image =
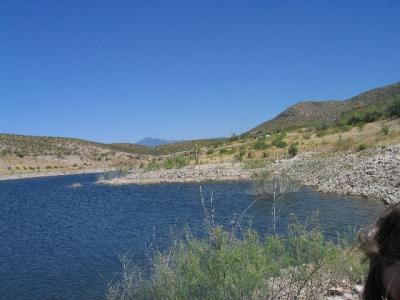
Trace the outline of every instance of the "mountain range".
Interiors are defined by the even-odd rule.
[[[172,140],[168,140],[157,138],[147,137],[141,140],[136,143],[138,145],[146,146],[147,147],[154,148],[161,145],[169,144],[178,142],[179,141]]]

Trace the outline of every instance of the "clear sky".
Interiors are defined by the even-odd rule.
[[[133,142],[147,136],[175,139],[186,139],[224,136],[245,131],[274,116],[288,106],[302,100],[343,99],[372,88],[400,81],[400,1],[306,0],[302,1],[204,0],[160,1],[62,0],[0,0],[0,132],[39,135],[70,136],[105,142]]]

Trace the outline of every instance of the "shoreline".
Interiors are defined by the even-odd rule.
[[[8,175],[3,175],[5,174],[0,175],[0,181],[18,180],[34,178],[50,177],[61,176],[75,175],[88,174],[94,174],[101,173],[113,170],[114,169],[99,168],[95,168],[97,169],[74,170],[64,170],[48,172],[38,173],[27,173]]]
[[[263,167],[246,168],[243,162],[222,162],[214,164],[192,165],[179,169],[163,169],[146,172],[142,169],[133,169],[127,175],[107,180],[98,181],[99,184],[121,185],[128,184],[188,183],[230,181],[247,181],[253,179],[255,173],[266,171],[278,175],[287,175],[295,181],[304,186],[310,187],[317,191],[322,193],[355,196],[361,196],[382,201],[386,204],[400,203],[400,144],[384,147],[376,147],[358,152],[333,153],[324,156],[319,153],[311,152],[305,152],[291,158],[267,162]],[[80,170],[63,170],[40,173],[32,173],[8,175],[0,175],[0,181],[57,176],[73,175],[108,172],[116,168],[95,168]]]
[[[332,153],[326,156],[313,152],[306,152],[291,158],[269,162],[265,167],[245,169],[243,163],[224,163],[204,165],[188,166],[180,169],[162,170],[145,172],[139,169],[135,169],[126,176],[103,181],[98,183],[116,185],[133,184],[179,183],[213,181],[231,181],[250,180],[256,172],[266,171],[278,175],[284,174],[303,185],[322,193],[355,196],[361,196],[382,201],[386,204],[400,203],[400,144],[386,147],[376,147],[358,152]]]
[[[225,163],[197,165],[186,166],[180,169],[163,169],[145,172],[140,169],[133,169],[128,175],[108,180],[98,181],[102,184],[118,185],[131,184],[146,184],[169,183],[193,183],[210,181],[208,182],[229,181],[243,181],[250,180],[253,174],[252,172],[244,170],[241,163]]]

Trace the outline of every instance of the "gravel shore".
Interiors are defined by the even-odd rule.
[[[161,170],[145,172],[139,169],[134,170],[126,176],[106,181],[106,183],[118,185],[119,184],[130,184],[134,183],[138,184],[161,183],[177,183],[192,182],[215,181],[244,180],[249,180],[253,173],[251,170],[245,171],[241,163],[222,163],[218,164],[188,166],[180,169]]]
[[[305,185],[313,186],[320,192],[341,194],[346,195],[360,195],[372,198],[380,199],[386,203],[391,204],[400,202],[400,145],[395,145],[384,148],[374,148],[356,153],[337,154],[329,157],[320,157],[316,154],[310,153],[292,159],[276,162],[273,166],[274,171],[279,172],[284,172]]]

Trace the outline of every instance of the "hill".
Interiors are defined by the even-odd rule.
[[[136,155],[133,155],[133,151],[127,151],[111,145],[93,142],[80,139],[59,137],[28,136],[24,135],[0,134],[0,175],[35,173],[56,171],[75,171],[89,169],[110,168],[136,165],[141,158]],[[140,150],[135,152],[139,154]]]
[[[346,100],[326,101],[313,101],[301,102],[291,106],[273,119],[259,125],[246,133],[255,133],[265,131],[271,131],[271,132],[296,128],[314,126],[322,122],[326,123],[326,125],[330,125],[340,120],[342,116],[353,111],[365,109],[373,105],[383,105],[393,99],[393,97],[400,94],[400,83],[396,83],[384,87],[373,89]]]

